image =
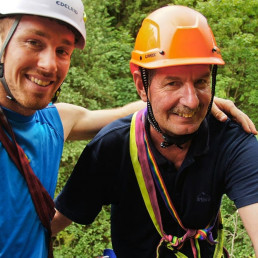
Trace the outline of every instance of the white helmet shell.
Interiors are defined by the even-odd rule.
[[[86,32],[84,20],[85,16],[83,3],[79,0],[63,0],[59,1],[53,0],[5,0],[0,5],[0,15],[8,16],[14,14],[24,14],[35,15],[57,19],[69,24],[79,32],[80,36],[77,43],[76,43],[75,47],[82,49],[84,48],[86,39]]]

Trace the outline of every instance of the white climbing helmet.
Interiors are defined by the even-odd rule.
[[[81,0],[63,0],[59,1],[53,0],[5,0],[0,5],[0,16],[6,16],[14,14],[24,14],[35,15],[57,19],[69,24],[79,32],[80,36],[75,46],[80,49],[84,49],[86,38],[86,33],[85,24],[86,16],[84,12],[84,8],[83,4]]]

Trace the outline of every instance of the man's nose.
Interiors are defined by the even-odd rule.
[[[56,52],[54,50],[50,49],[46,49],[40,53],[38,62],[38,66],[42,69],[47,72],[55,73],[57,70],[57,62],[56,57],[57,59]]]
[[[198,95],[196,91],[196,88],[194,87],[194,83],[190,82],[186,82],[182,88],[182,96],[180,100],[180,103],[192,109],[194,109],[198,107],[199,105],[199,100]]]

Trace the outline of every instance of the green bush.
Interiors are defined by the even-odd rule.
[[[78,225],[80,224],[73,223],[63,231],[58,234],[54,239],[54,255],[56,258],[61,257],[59,258],[83,257],[81,258],[90,257],[97,257],[103,254],[103,250],[107,248],[112,248],[111,244],[110,231],[110,207],[108,206],[103,208],[101,212],[92,224],[88,226]]]
[[[250,239],[247,234],[239,215],[233,202],[224,196],[222,203],[221,211],[223,220],[224,232],[224,236],[225,240],[224,241],[225,245],[224,245],[227,249],[231,257],[242,258],[248,258],[255,257],[252,245]]]

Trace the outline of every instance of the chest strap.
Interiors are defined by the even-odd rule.
[[[154,225],[161,237],[160,242],[156,250],[156,257],[159,257],[159,250],[161,245],[165,242],[167,248],[173,251],[176,257],[187,257],[179,251],[184,245],[185,241],[189,240],[191,244],[193,254],[195,258],[200,257],[200,249],[198,240],[205,240],[213,245],[217,243],[213,239],[211,231],[215,225],[208,224],[204,229],[189,229],[185,227],[180,219],[176,210],[169,196],[155,160],[150,148],[145,130],[145,124],[146,110],[141,110],[133,115],[130,132],[130,153],[132,162],[136,176],[146,207]],[[163,229],[161,216],[157,199],[155,187],[155,183],[159,191],[165,204],[171,215],[186,233],[181,237],[167,235]],[[215,250],[214,257],[221,257],[223,252],[223,243],[220,241]],[[221,232],[217,240],[223,240],[222,239]],[[217,217],[214,219],[211,221],[216,221]]]

